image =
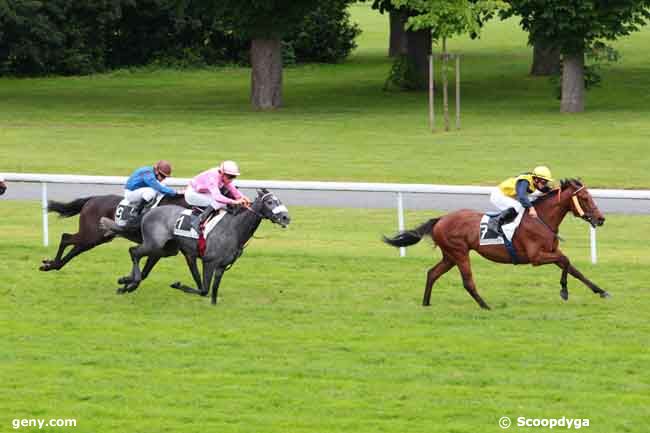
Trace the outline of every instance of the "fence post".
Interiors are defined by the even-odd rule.
[[[44,182],[41,183],[42,195],[42,209],[43,231],[43,245],[47,247],[49,245],[48,222],[48,211],[47,188],[47,184]]]
[[[401,192],[397,192],[397,199],[398,221],[398,229],[401,233],[405,228],[404,217],[403,196]],[[406,251],[405,247],[400,247],[400,257],[404,257],[406,255]]]
[[[592,264],[596,264],[597,262],[596,240],[596,230],[595,228],[590,226],[590,238],[591,256],[591,260]]]

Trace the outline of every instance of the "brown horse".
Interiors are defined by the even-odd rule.
[[[56,256],[53,260],[45,259],[39,269],[43,271],[59,270],[74,257],[99,245],[109,242],[114,239],[115,234],[108,234],[98,226],[101,216],[114,220],[116,207],[124,197],[117,195],[104,195],[81,198],[68,203],[49,201],[48,206],[48,211],[58,213],[60,217],[67,218],[79,214],[79,228],[76,234],[63,233]],[[172,197],[166,196],[161,200],[160,205],[167,205],[171,204],[189,208],[182,193]],[[136,243],[141,243],[141,235],[139,230],[122,236]],[[74,246],[64,257],[63,254],[68,246]]]
[[[535,266],[553,263],[562,269],[560,294],[564,300],[568,300],[567,279],[567,272],[578,279],[602,297],[609,297],[608,293],[597,286],[580,273],[558,247],[558,228],[568,211],[586,220],[594,227],[603,225],[605,219],[587,189],[578,179],[568,179],[562,181],[559,188],[535,201],[534,205],[539,217],[535,218],[525,213],[513,239],[513,245],[520,264],[530,263]],[[470,250],[474,250],[487,259],[501,263],[512,263],[512,259],[504,245],[479,245],[479,225],[483,214],[472,210],[460,210],[430,220],[413,230],[405,231],[391,238],[384,237],[385,242],[396,247],[405,247],[419,242],[424,235],[429,235],[440,248],[443,255],[442,260],[428,271],[423,300],[424,307],[430,305],[432,287],[436,280],[454,266],[458,266],[465,289],[483,309],[490,308],[479,295],[472,277],[469,255]]]
[[[0,178],[0,195],[3,195],[5,192],[7,188],[6,184]]]

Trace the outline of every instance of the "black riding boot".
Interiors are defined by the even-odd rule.
[[[141,215],[143,210],[147,204],[143,199],[138,205],[133,208],[129,216],[128,222],[125,227],[127,229],[138,229],[141,221]]]
[[[490,219],[488,223],[488,228],[494,231],[503,235],[502,225],[506,224],[512,221],[516,218],[517,214],[516,209],[511,207],[503,211],[495,218]]]
[[[211,205],[208,205],[204,210],[198,217],[198,218],[193,220],[191,225],[195,230],[198,233],[200,233],[200,228],[201,226],[205,221],[215,210]]]

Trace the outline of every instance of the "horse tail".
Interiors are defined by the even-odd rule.
[[[80,213],[83,207],[92,197],[86,197],[77,199],[71,202],[66,203],[54,201],[48,201],[48,212],[54,212],[58,213],[61,218],[66,218],[74,216]]]
[[[397,247],[404,247],[416,244],[426,235],[432,236],[432,232],[433,228],[440,218],[432,218],[415,229],[403,231],[390,238],[384,236],[383,241],[388,244]]]

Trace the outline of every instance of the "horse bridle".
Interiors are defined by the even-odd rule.
[[[285,205],[281,204],[272,209],[271,211],[274,215],[281,212],[288,212],[288,210]],[[257,216],[262,219],[266,218],[265,217],[264,215],[256,211],[250,207],[246,206],[244,208]],[[260,200],[263,202],[266,197],[273,194],[272,192],[268,192],[262,196]]]
[[[574,214],[587,221],[591,220],[591,216],[587,216],[586,212],[584,211],[579,199],[577,196],[578,192],[579,192],[586,187],[583,185],[573,193],[571,197],[573,208],[573,210]]]

